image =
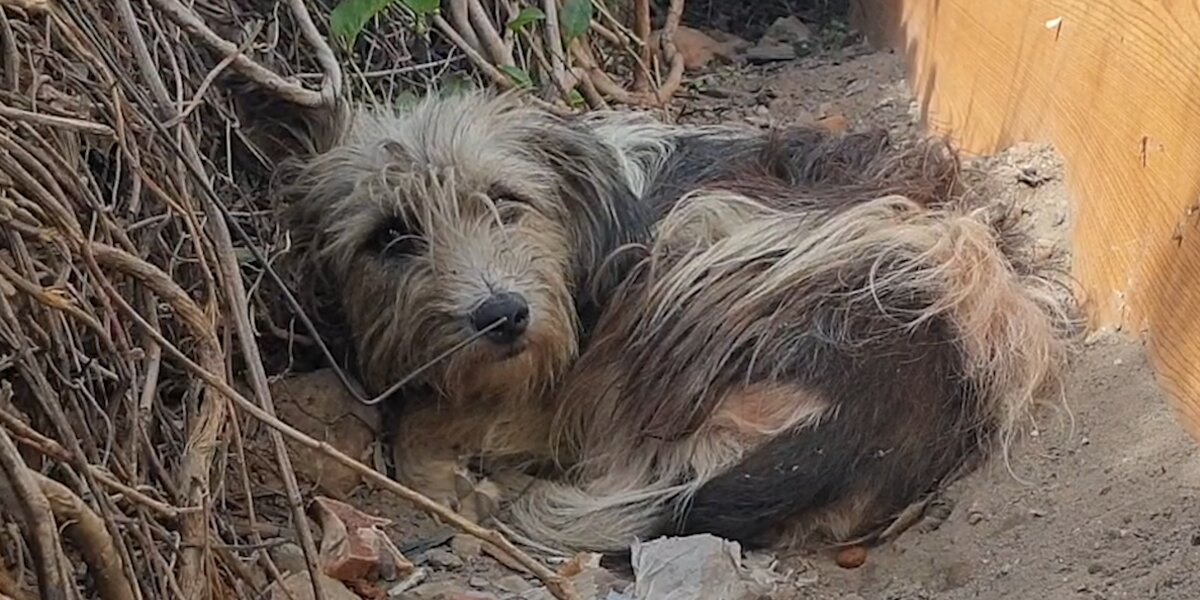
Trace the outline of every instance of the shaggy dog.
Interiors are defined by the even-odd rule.
[[[709,532],[748,544],[842,542],[877,529],[906,507],[1006,446],[1017,425],[1037,400],[1056,392],[1071,348],[1070,304],[1009,213],[962,199],[956,158],[942,143],[930,140],[899,146],[877,131],[839,136],[800,127],[768,133],[738,127],[672,127],[635,113],[609,112],[566,118],[525,106],[509,95],[472,94],[429,99],[402,111],[360,109],[325,124],[314,154],[290,161],[279,169],[292,230],[341,302],[364,383],[376,393],[413,371],[428,366],[404,393],[395,441],[400,479],[451,504],[463,496],[463,459],[483,457],[496,470],[541,460],[557,470],[514,492],[508,510],[515,526],[535,540],[570,549],[622,551],[633,541],[663,534]]]

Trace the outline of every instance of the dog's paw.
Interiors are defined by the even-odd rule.
[[[501,495],[501,489],[499,485],[485,477],[477,476],[468,469],[460,468],[455,471],[455,481],[457,512],[474,523],[482,523],[497,513],[500,507]]]

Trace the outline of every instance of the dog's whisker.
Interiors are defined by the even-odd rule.
[[[362,402],[367,405],[375,405],[389,397],[419,376],[428,369],[451,356],[485,335],[507,322],[507,317],[501,317],[495,321],[423,364],[391,386],[381,394],[368,400]]]

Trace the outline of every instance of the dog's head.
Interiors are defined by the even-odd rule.
[[[471,342],[426,370],[418,381],[433,386],[450,398],[530,397],[552,382],[577,354],[582,323],[591,320],[614,281],[608,259],[622,245],[643,239],[648,225],[616,153],[584,126],[519,104],[511,96],[472,95],[431,98],[402,113],[358,112],[342,139],[317,157],[284,165],[280,172],[294,234],[309,247],[334,286],[350,326],[366,384],[376,392],[465,342]]]

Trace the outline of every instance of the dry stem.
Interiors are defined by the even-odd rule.
[[[68,571],[64,569],[57,529],[49,503],[6,431],[0,429],[0,469],[3,473],[13,504],[12,509],[19,510],[23,517],[21,523],[33,552],[41,599],[49,600],[62,600],[66,598]],[[11,396],[11,388],[5,381],[0,389],[0,397],[7,401]]]
[[[30,472],[48,501],[50,509],[58,520],[68,524],[64,531],[72,540],[86,562],[99,590],[100,597],[104,600],[126,600],[135,597],[132,586],[122,569],[120,554],[106,528],[105,521],[81,500],[77,495],[64,485],[40,474]]]

